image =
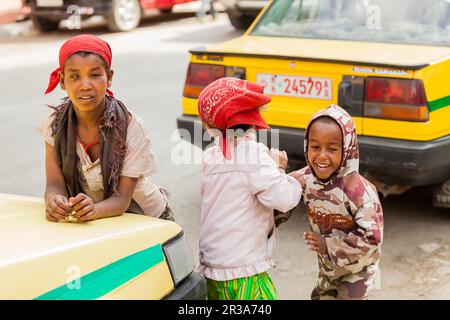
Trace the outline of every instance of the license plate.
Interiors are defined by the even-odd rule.
[[[446,208],[450,208],[450,179],[434,188],[433,197],[433,202],[434,206],[439,207]]]
[[[63,6],[63,0],[37,0],[36,4],[37,4],[38,7],[59,7]]]
[[[269,95],[288,96],[292,97],[307,98],[330,100],[332,99],[332,83],[331,79],[323,78],[300,76],[277,75],[273,74],[263,74],[261,73],[256,75],[257,83],[265,87],[265,93]]]

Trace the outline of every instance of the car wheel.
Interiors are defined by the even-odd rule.
[[[227,12],[229,19],[232,25],[237,29],[247,29],[252,23],[254,19],[255,18],[250,16],[244,15],[238,15],[234,13],[230,12]]]
[[[31,16],[32,23],[36,29],[40,31],[41,32],[48,32],[58,30],[59,25],[60,21],[49,20],[45,18],[33,16]]]
[[[141,19],[142,13],[140,5],[138,0],[113,0],[112,5],[111,11],[106,18],[108,27],[111,31],[129,31],[135,28],[139,25]]]
[[[172,12],[173,11],[173,7],[171,7],[169,8],[159,9],[161,13],[168,14]]]

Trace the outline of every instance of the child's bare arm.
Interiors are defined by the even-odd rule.
[[[46,207],[46,218],[50,221],[56,222],[58,221],[65,220],[70,215],[72,208],[69,203],[67,197],[65,180],[59,167],[56,162],[54,148],[50,144],[46,143],[46,161],[45,159],[46,177],[45,201]]]
[[[128,208],[132,199],[132,196],[136,185],[137,179],[135,178],[126,177],[122,176],[119,181],[117,191],[110,197],[100,202],[95,204],[91,198],[85,194],[81,193],[76,196],[69,199],[69,200],[73,207],[75,212],[74,217],[80,222],[85,222],[94,220],[104,218],[122,215]]]

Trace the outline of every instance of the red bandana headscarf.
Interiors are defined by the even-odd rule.
[[[270,128],[261,115],[258,108],[272,101],[270,97],[263,94],[264,88],[260,85],[236,78],[227,77],[216,80],[203,89],[199,97],[198,104],[198,108],[199,114],[202,120],[209,125],[222,131],[222,136],[220,143],[222,151],[226,159],[231,159],[231,156],[226,137],[226,129],[227,129],[239,124],[254,125],[257,130]]]
[[[112,59],[112,52],[110,47],[108,43],[101,39],[96,36],[87,34],[83,34],[81,35],[75,36],[66,41],[61,48],[59,54],[59,67],[52,72],[50,78],[49,84],[45,94],[47,94],[53,91],[59,83],[58,74],[62,69],[65,61],[72,55],[77,52],[85,51],[94,53],[98,55],[103,58],[106,63],[108,67],[111,67]],[[114,94],[107,88],[107,92],[111,97]]]

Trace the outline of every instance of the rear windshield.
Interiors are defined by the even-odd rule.
[[[323,39],[402,43],[450,46],[450,0],[309,0],[275,0],[265,13],[251,33],[255,35]]]

